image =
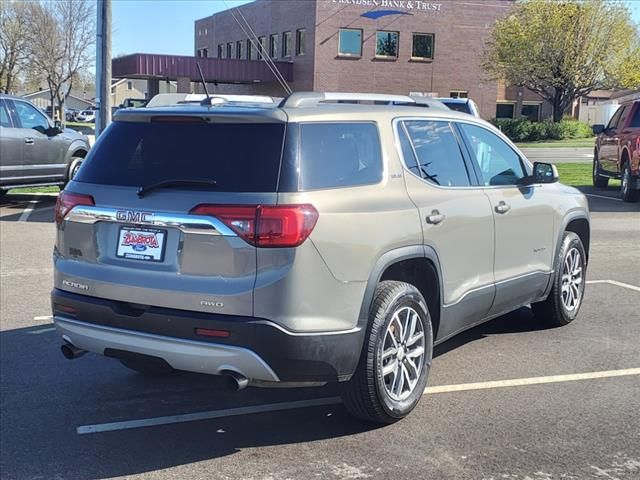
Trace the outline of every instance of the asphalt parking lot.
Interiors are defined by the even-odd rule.
[[[88,354],[73,362],[59,354],[60,341],[50,321],[49,294],[52,282],[53,196],[11,195],[0,205],[0,351],[1,415],[0,470],[3,479],[91,479],[121,477],[147,478],[284,480],[289,479],[419,479],[528,480],[640,479],[640,204],[623,204],[614,190],[591,190],[592,244],[586,297],[578,320],[563,329],[546,329],[534,320],[529,309],[522,309],[469,331],[437,348],[427,394],[409,418],[388,427],[373,427],[351,418],[336,398],[336,387],[301,390],[265,390],[250,388],[237,394],[224,391],[220,379],[182,373],[152,380],[130,372],[115,361]]]

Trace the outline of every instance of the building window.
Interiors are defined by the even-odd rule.
[[[418,60],[433,60],[434,34],[413,33],[412,46],[412,51],[411,58]]]
[[[376,34],[376,57],[387,58],[397,58],[398,56],[399,33],[390,31],[378,31]]]
[[[254,52],[253,45],[251,39],[248,39],[246,43],[246,52],[247,50],[246,56],[247,60],[253,60],[254,58]]]
[[[267,40],[265,36],[259,38],[259,54],[258,58],[261,60],[264,58],[263,53],[267,53]]]
[[[270,37],[269,48],[269,56],[272,58],[277,58],[277,51],[278,35],[273,33]]]
[[[208,30],[205,26],[204,33],[204,35],[207,36],[208,34]]]
[[[199,49],[197,49],[196,53],[197,57],[201,57],[201,50]]]
[[[132,91],[133,87],[132,81],[128,81],[127,84],[127,89]]]
[[[468,91],[458,90],[452,90],[454,91],[450,91],[449,97],[452,98],[468,98]]]
[[[306,33],[305,29],[298,29],[296,32],[296,55],[300,56],[305,54],[305,43]]]
[[[230,59],[233,58],[233,44],[230,42],[228,42],[226,48],[226,58]]]
[[[362,57],[362,43],[363,31],[360,29],[348,29],[344,28],[339,30],[339,39],[338,54],[341,56]]]
[[[288,31],[290,32],[284,32],[282,35],[282,57],[286,58],[291,57],[292,53],[292,32]]]
[[[218,58],[224,58],[224,46],[225,45],[222,44],[218,45]]]
[[[538,122],[540,119],[540,103],[528,103],[522,105],[521,112],[521,118],[527,119],[533,122]]]
[[[203,47],[201,56],[205,58],[209,57],[208,56],[208,49]]]
[[[496,119],[514,119],[515,104],[513,103],[498,103],[496,106]]]
[[[202,29],[198,29],[198,36],[201,36],[202,34]]]
[[[242,59],[242,41],[237,41],[236,44],[236,58],[238,59]]]

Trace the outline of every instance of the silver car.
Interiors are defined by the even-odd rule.
[[[76,174],[90,148],[88,137],[69,129],[62,129],[33,104],[23,98],[0,94],[0,196],[10,189],[24,186],[64,185]]]
[[[425,390],[434,346],[473,326],[529,304],[542,323],[564,325],[575,319],[583,301],[590,235],[588,204],[581,192],[559,183],[555,166],[539,163],[532,165],[508,139],[488,123],[468,115],[437,108],[416,108],[409,97],[359,94],[294,93],[280,103],[246,104],[218,98],[195,104],[119,111],[59,200],[56,212],[55,281],[52,302],[55,325],[62,338],[65,357],[76,358],[88,351],[119,359],[124,365],[145,374],[181,370],[226,376],[235,387],[274,385],[303,386],[340,382],[346,407],[356,416],[388,424],[409,414]]]

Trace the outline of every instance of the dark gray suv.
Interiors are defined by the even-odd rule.
[[[418,108],[411,98],[364,94],[295,93],[279,104],[245,105],[218,98],[203,104],[119,110],[78,173],[59,197],[56,213],[55,280],[52,303],[55,326],[63,338],[63,354],[73,359],[88,351],[119,359],[126,366],[146,374],[180,370],[227,376],[239,389],[249,385],[305,386],[340,381],[346,407],[357,416],[380,422],[392,422],[410,413],[424,393],[434,345],[484,321],[529,304],[541,321],[560,326],[575,320],[583,300],[590,234],[587,201],[579,190],[560,184],[553,165],[529,162],[509,140],[491,125],[473,116],[430,106]]]
[[[90,149],[89,138],[70,129],[60,129],[39,109],[23,98],[0,94],[0,195],[12,188],[41,185],[64,185],[74,176]]]

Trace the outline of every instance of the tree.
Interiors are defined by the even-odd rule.
[[[83,74],[94,63],[95,49],[95,17],[94,6],[86,0],[53,0],[55,1],[30,3],[30,12],[31,28],[33,32],[30,67],[45,80],[50,92],[52,106],[62,107],[74,84],[79,82]]]
[[[393,57],[397,56],[397,35],[391,32],[387,32],[377,37],[377,49],[376,54],[382,56],[386,56]]]
[[[495,23],[487,44],[483,61],[484,68],[494,79],[502,79],[510,85],[523,86],[538,94],[553,105],[553,121],[561,121],[564,112],[576,98],[586,95],[595,89],[622,88],[635,88],[640,86],[640,35],[627,7],[622,2],[602,0],[527,0],[516,4],[510,14]]]
[[[30,35],[31,31],[28,27],[28,6],[20,2],[13,2],[6,0],[0,0],[0,92],[9,93],[13,90],[17,83],[17,77],[21,72],[30,54]]]

